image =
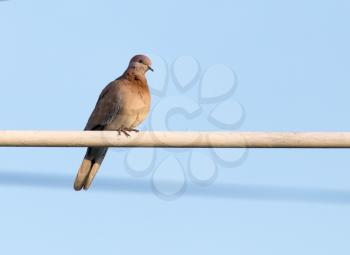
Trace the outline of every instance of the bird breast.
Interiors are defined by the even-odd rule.
[[[121,128],[134,128],[138,126],[146,117],[149,111],[150,107],[150,95],[148,87],[144,87],[132,85],[132,86],[129,85],[127,89],[120,88],[119,94],[120,104],[120,109],[115,119],[114,120],[109,127],[115,130]]]

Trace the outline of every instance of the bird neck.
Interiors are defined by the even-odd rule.
[[[145,74],[142,70],[139,70],[135,68],[131,67],[130,67],[124,72],[123,77],[127,79],[127,80],[134,81],[138,81],[142,83],[146,83],[146,79]]]

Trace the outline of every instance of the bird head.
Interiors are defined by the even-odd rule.
[[[139,71],[143,73],[145,73],[149,70],[154,71],[152,67],[151,66],[152,64],[151,59],[144,55],[136,55],[130,60],[129,67],[133,68],[137,71]]]

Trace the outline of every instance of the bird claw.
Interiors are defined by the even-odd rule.
[[[127,131],[130,131],[126,129],[118,129],[117,132],[118,130],[118,135],[121,135],[121,133],[125,134],[128,138],[130,135]]]
[[[128,138],[130,135],[130,134],[126,132],[128,131],[125,130],[121,130]]]

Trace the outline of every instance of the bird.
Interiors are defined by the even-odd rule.
[[[95,131],[116,131],[119,135],[123,134],[129,136],[131,131],[140,132],[135,128],[144,121],[150,110],[151,97],[146,77],[147,71],[153,71],[151,59],[144,55],[135,55],[131,59],[127,68],[121,76],[108,84],[102,91],[98,99],[94,109],[89,118],[84,130]],[[109,147],[88,147],[84,158],[78,171],[74,184],[75,191],[87,190],[90,186],[95,176],[99,169]]]

